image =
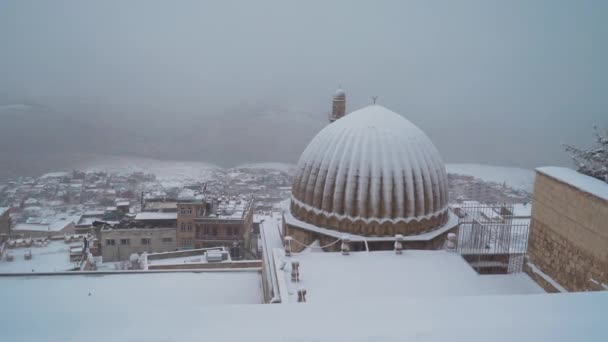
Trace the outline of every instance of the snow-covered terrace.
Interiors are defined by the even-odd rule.
[[[62,241],[51,241],[48,246],[40,247],[22,247],[5,250],[5,254],[10,252],[14,257],[14,261],[7,261],[4,254],[0,261],[0,273],[4,273],[59,272],[68,271],[75,268],[77,265],[69,260],[69,253],[70,245]],[[24,256],[27,250],[31,250],[32,256],[31,260],[26,260]]]
[[[524,273],[505,275],[480,275],[457,253],[445,251],[407,250],[401,255],[396,255],[393,251],[355,252],[345,256],[340,253],[312,252],[295,254],[291,257],[285,257],[283,250],[276,248],[273,252],[282,303],[297,301],[297,290],[304,287],[307,291],[307,301],[311,303],[341,303],[350,301],[373,300],[393,300],[397,298],[435,298],[440,297],[544,293],[543,289]],[[300,282],[291,282],[291,263],[294,259],[300,263]]]
[[[139,275],[96,277],[81,277],[76,281],[61,279],[36,279],[26,286],[18,279],[4,283],[0,298],[5,305],[0,307],[2,338],[6,341],[85,341],[89,342],[124,341],[177,341],[182,342],[208,340],[219,341],[303,341],[330,342],[353,341],[422,341],[429,342],[458,341],[477,342],[500,341],[508,342],[569,341],[604,342],[606,338],[605,313],[608,306],[608,292],[570,294],[460,297],[425,299],[406,299],[397,296],[390,301],[374,302],[353,301],[336,304],[252,305],[221,305],[254,302],[253,294],[244,292],[256,284],[254,280],[244,281],[237,275],[230,284],[225,277],[214,279],[215,274],[160,274],[156,275]]]

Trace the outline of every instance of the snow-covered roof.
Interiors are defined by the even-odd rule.
[[[52,241],[46,246],[41,247],[15,248],[9,250],[15,257],[13,261],[9,262],[4,259],[0,260],[0,273],[20,273],[43,272],[58,272],[67,271],[73,269],[76,265],[69,260],[69,251],[70,245],[62,241]],[[27,250],[31,250],[32,256],[31,260],[26,260],[24,256]]]
[[[177,220],[177,212],[141,212],[137,214],[136,213],[135,220]]]
[[[362,300],[389,300],[397,298],[430,298],[452,296],[462,296],[545,293],[526,273],[503,275],[479,275],[459,254],[445,251],[407,250],[401,255],[397,255],[393,251],[353,252],[346,256],[339,253],[301,253],[285,258],[283,249],[274,249],[275,267],[277,271],[282,302],[297,302],[297,289],[302,287],[307,290],[307,301],[311,303],[339,303]],[[291,260],[297,260],[300,264],[300,283],[291,282]],[[283,262],[288,265],[281,270]]]
[[[425,133],[405,118],[379,105],[373,105],[358,110],[327,126],[315,136],[300,157],[293,185],[293,198],[299,206],[326,217],[349,218],[351,222],[358,219],[395,222],[427,219],[444,214],[447,209],[448,193],[447,175],[440,154]]]
[[[75,220],[60,219],[47,223],[46,222],[40,223],[21,223],[14,226],[11,230],[18,231],[36,231],[41,232],[45,231],[52,232],[60,232],[71,224],[73,224]]]
[[[602,181],[597,179],[580,173],[571,169],[563,167],[541,167],[536,169],[538,172],[561,181],[570,185],[571,186],[605,200],[608,200],[608,183]]]
[[[106,342],[109,336],[116,341],[200,341],[202,337],[215,341],[241,341],[251,339],[267,342],[314,341],[322,342],[367,341],[389,342],[402,341],[465,341],[470,342],[511,341],[525,342],[548,341],[573,341],[602,342],[606,340],[605,312],[608,305],[608,292],[501,296],[486,296],[432,299],[407,299],[397,296],[388,301],[373,302],[352,300],[339,305],[314,303],[285,305],[220,305],[256,303],[250,291],[260,288],[257,280],[226,277],[226,273],[174,273],[166,274],[119,275],[95,277],[73,276],[35,277],[30,279],[2,278],[0,284],[5,291],[0,292],[0,299],[6,309],[3,316],[3,338],[10,341],[71,341]]]
[[[531,216],[532,208],[532,204],[530,203],[516,203],[518,204],[513,204],[513,216],[520,217],[529,217]]]
[[[128,201],[117,201],[116,204],[116,206],[129,206],[130,204],[130,202]]]
[[[44,325],[37,328],[51,332],[51,326],[62,321],[68,324],[75,323],[68,317],[52,314],[58,310],[69,312],[91,312],[104,313],[102,317],[113,316],[112,311],[128,312],[134,316],[156,308],[161,308],[166,320],[172,321],[168,313],[177,314],[183,310],[198,309],[207,306],[262,303],[259,273],[254,271],[229,271],[227,272],[209,272],[193,273],[187,272],[132,274],[63,275],[22,277],[0,277],[0,286],[3,290],[0,296],[4,308],[10,308],[10,314],[6,311],[2,312],[2,327],[7,328],[5,316],[18,315],[27,312],[33,315],[32,319]],[[30,341],[30,339],[10,338],[3,329],[3,340],[12,341]],[[96,321],[105,326],[104,319]],[[55,339],[49,336],[46,341]],[[83,318],[89,315],[84,313]]]
[[[4,215],[8,210],[9,212],[9,208],[7,207],[0,207],[0,216]]]

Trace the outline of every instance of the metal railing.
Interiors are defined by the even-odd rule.
[[[478,273],[517,273],[523,270],[524,259],[527,249],[529,230],[530,218],[513,216],[513,206],[508,204],[490,205],[476,203],[454,206],[453,210],[459,216],[459,226],[457,246],[457,250],[471,265]]]

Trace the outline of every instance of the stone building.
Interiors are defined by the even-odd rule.
[[[7,207],[0,207],[0,241],[2,241],[10,235],[10,228],[11,224],[10,215],[10,209]]]
[[[163,252],[167,252],[176,250],[176,230],[173,226],[166,228],[133,228],[117,229],[107,228],[101,229],[100,236],[101,252],[104,262],[121,261],[128,260],[131,254],[147,252],[150,253]]]
[[[251,234],[253,225],[253,202],[251,198],[244,198],[209,197],[201,199],[194,199],[190,201],[178,203],[177,222],[177,248],[182,249],[216,247],[223,246],[230,250],[232,258],[236,259],[243,258],[247,252],[253,250]]]
[[[71,220],[60,219],[49,223],[21,223],[14,226],[11,230],[11,237],[20,237],[25,238],[29,237],[34,238],[45,238],[62,237],[66,235],[74,235],[76,230],[75,226],[75,222]]]
[[[532,218],[528,243],[528,262],[524,268],[527,273],[549,292],[568,291],[608,290],[608,184],[566,168],[554,167],[537,168],[534,192],[534,204],[532,208]]]
[[[428,137],[417,127],[403,117],[379,105],[372,105],[353,112],[327,126],[316,135],[300,156],[292,188],[292,196],[284,211],[284,234],[292,237],[298,242],[295,251],[317,240],[324,246],[336,241],[346,234],[352,240],[354,249],[392,249],[398,234],[406,248],[433,249],[441,247],[445,241],[446,235],[457,228],[457,217],[448,210],[447,176],[441,156]],[[334,243],[331,248],[338,249],[339,245]]]

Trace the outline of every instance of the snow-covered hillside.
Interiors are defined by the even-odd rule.
[[[478,164],[446,164],[446,169],[449,174],[455,174],[471,176],[487,182],[493,182],[503,184],[514,189],[523,190],[532,193],[533,191],[534,181],[535,175],[533,170],[513,167],[508,167]]]

